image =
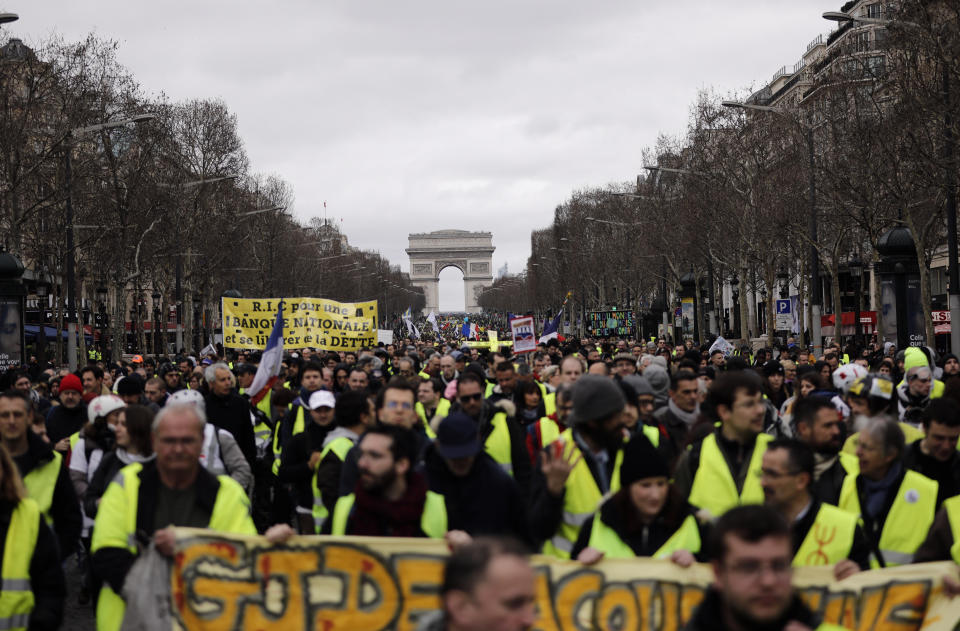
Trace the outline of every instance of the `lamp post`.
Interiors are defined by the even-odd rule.
[[[804,131],[808,154],[808,203],[809,207],[808,234],[811,243],[809,252],[810,270],[811,327],[813,352],[818,358],[822,352],[821,316],[822,300],[819,273],[819,256],[817,248],[818,236],[816,205],[815,153],[813,131],[813,126],[810,122],[806,124],[796,121]],[[781,108],[733,101],[722,101],[722,105],[726,107],[765,112],[777,114],[795,120],[789,112]]]
[[[862,338],[863,334],[861,320],[861,291],[862,285],[863,263],[859,257],[855,256],[848,261],[848,265],[851,276],[856,280],[854,291],[855,301],[855,339],[859,349],[863,343]]]
[[[67,253],[66,264],[67,286],[67,306],[68,342],[67,349],[69,370],[76,371],[78,362],[77,351],[77,318],[75,298],[75,259],[74,236],[74,219],[72,203],[72,169],[71,165],[72,141],[77,137],[131,124],[137,124],[157,118],[155,114],[142,114],[130,118],[90,126],[70,129],[61,142],[65,142],[64,159],[64,171],[66,194],[66,220],[67,230],[66,239]]]
[[[956,173],[957,166],[955,162],[956,144],[952,128],[950,79],[949,70],[945,63],[942,74],[942,94],[944,107],[943,120],[943,154],[944,160],[943,189],[947,227],[948,267],[948,301],[951,318],[951,354],[960,355],[960,264],[958,252]],[[923,30],[922,26],[913,22],[878,18],[857,17],[845,12],[828,11],[821,14],[824,19],[844,23],[855,23],[885,27],[893,24],[915,30]]]

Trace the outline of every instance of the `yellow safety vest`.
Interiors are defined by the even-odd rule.
[[[603,497],[587,463],[582,457],[578,462],[571,471],[566,481],[563,502],[563,511],[561,523],[553,537],[544,544],[542,553],[568,560],[581,528],[588,518],[595,513]],[[570,428],[559,436],[564,441],[563,458],[569,462],[577,456],[570,456],[575,451],[580,452]],[[614,493],[620,489],[620,470],[623,459],[623,450],[619,449],[615,457],[614,466],[610,482],[609,493]]]
[[[960,495],[949,498],[942,503],[947,516],[953,538],[953,544],[950,549],[951,555],[955,562],[960,563]]]
[[[282,424],[282,418],[276,422],[274,429],[273,444],[274,461],[272,467],[272,471],[274,475],[278,475],[282,454],[282,446],[279,441],[280,437],[280,432]],[[296,435],[304,431],[305,425],[305,409],[301,404],[298,408],[294,423],[293,430],[291,434],[291,438]]]
[[[603,552],[606,558],[636,558],[632,548],[624,542],[615,531],[602,521],[599,508],[594,517],[588,546]],[[702,544],[699,529],[694,515],[689,515],[665,543],[653,554],[651,558],[667,559],[677,550],[686,550],[694,554],[699,552]]]
[[[12,513],[10,524],[6,536],[2,563],[0,591],[0,629],[18,631],[27,629],[31,612],[34,608],[35,600],[31,587],[29,569],[37,541],[39,529],[40,509],[34,500],[27,498],[20,501]]]
[[[644,424],[642,420],[638,421],[642,426],[642,433],[644,434],[654,447],[659,447],[660,441],[660,433],[659,428],[650,425]]]
[[[547,392],[546,386],[540,382],[536,382],[541,391],[546,416],[550,416],[554,414],[556,410],[556,392]]]
[[[490,455],[500,466],[504,471],[513,476],[513,469],[511,443],[511,438],[507,422],[506,412],[499,412],[491,419],[492,431],[488,436],[484,445],[486,453]]]
[[[934,520],[938,490],[938,483],[912,470],[907,470],[885,521],[878,545],[887,568],[911,563],[915,553],[926,537],[928,531]],[[863,519],[856,482],[859,476],[847,475],[843,482],[837,507]],[[872,569],[882,567],[872,551],[870,561]]]
[[[432,377],[428,373],[424,371],[420,371],[418,374],[419,377],[424,380],[428,380]]]
[[[852,546],[858,519],[853,515],[834,506],[822,503],[812,525],[794,557],[792,565],[796,567],[807,566],[833,565],[840,561],[848,558]]]
[[[543,417],[539,421],[541,444],[544,446],[550,444],[558,438],[560,434],[559,424],[551,418]]]
[[[415,405],[415,409],[424,427],[426,435],[432,440],[437,437],[430,425],[430,420],[426,415],[426,410],[424,405],[418,401]],[[446,417],[449,413],[451,402],[445,398],[441,398],[438,403],[434,414],[435,416]]]
[[[768,434],[757,435],[747,474],[741,491],[738,495],[735,480],[717,443],[716,433],[710,433],[703,441],[701,449],[699,466],[695,474],[688,501],[699,508],[709,511],[712,517],[716,518],[735,506],[750,504],[763,504],[764,497],[758,473],[767,444],[773,438]]]
[[[319,534],[325,522],[329,515],[329,512],[324,505],[318,483],[319,463],[317,469],[311,478],[312,489],[313,493],[313,504],[312,513],[314,521],[315,533]],[[334,452],[341,462],[345,461],[347,454],[353,447],[355,443],[349,438],[345,436],[341,436],[336,438],[326,445],[322,450],[319,462],[322,462],[331,451]]]
[[[443,538],[447,531],[447,514],[444,497],[437,493],[427,490],[421,521],[421,528],[426,535],[431,538]],[[337,502],[334,509],[332,528],[332,535],[346,535],[347,522],[355,501],[355,495],[351,493],[340,498]]]
[[[255,405],[256,408],[265,414],[267,418],[272,420],[272,408],[271,404],[272,394],[272,389],[269,389],[264,397],[259,400]],[[240,388],[238,391],[241,395],[245,394],[244,389]]]
[[[134,463],[123,468],[109,485],[101,500],[96,518],[91,545],[92,554],[103,548],[121,548],[137,555],[136,525],[142,464]],[[220,483],[208,526],[209,529],[235,534],[256,535],[257,531],[250,516],[250,503],[244,489],[236,482],[227,476],[216,476]],[[96,612],[97,631],[119,631],[125,611],[125,601],[106,584],[101,589]]]
[[[48,524],[54,523],[50,512],[57,480],[61,469],[63,458],[59,452],[53,451],[54,457],[43,465],[35,468],[22,478],[29,497],[35,501]]]
[[[489,398],[493,392],[493,390],[495,386],[495,384],[487,382],[485,390],[484,397],[485,398]]]

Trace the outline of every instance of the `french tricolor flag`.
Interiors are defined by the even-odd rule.
[[[264,398],[278,379],[282,367],[283,351],[283,300],[279,304],[274,325],[251,386],[247,391],[250,395],[251,404],[255,405]]]

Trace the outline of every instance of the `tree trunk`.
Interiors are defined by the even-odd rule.
[[[833,308],[835,319],[835,331],[834,340],[842,345],[842,308],[839,277],[839,264],[830,266],[831,280],[831,292],[833,304]]]
[[[120,360],[125,352],[126,344],[126,323],[127,301],[126,288],[121,279],[122,274],[118,273],[115,283],[114,291],[113,314],[111,320],[111,324],[113,335],[111,357],[115,362]]]
[[[741,269],[740,269],[742,281],[740,285],[739,299],[740,321],[740,336],[743,343],[747,343],[750,337],[749,330],[749,314],[747,298],[748,290],[747,275],[748,271],[745,262],[741,262]]]
[[[706,337],[705,333],[702,294],[700,283],[700,279],[696,277],[695,290],[695,317],[697,329],[699,336],[697,339],[698,344],[702,344]]]
[[[85,328],[83,314],[83,308],[85,289],[85,284],[81,280],[79,294],[76,307],[78,324],[77,326],[79,338],[78,343],[78,349],[79,357],[78,366],[84,366],[88,363],[89,357],[86,344],[85,335]]]
[[[764,266],[764,281],[767,291],[767,300],[765,301],[767,330],[767,346],[772,348],[776,329],[776,323],[774,306],[776,301],[776,289],[775,285],[776,279],[776,270],[772,262],[768,259]]]
[[[192,291],[184,291],[183,322],[183,347],[184,353],[188,355],[192,352],[193,330],[193,300]]]

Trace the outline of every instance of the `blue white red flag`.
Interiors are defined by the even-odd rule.
[[[254,405],[264,398],[278,379],[282,367],[283,353],[283,300],[279,303],[275,322],[273,328],[252,383],[248,391],[251,401]]]

